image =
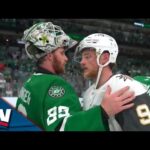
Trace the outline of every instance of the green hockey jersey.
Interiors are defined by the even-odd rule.
[[[86,111],[83,111],[80,104],[78,97],[76,93],[69,83],[67,83],[64,79],[59,76],[53,74],[43,73],[34,73],[26,82],[20,91],[17,102],[16,109],[23,114],[29,119],[44,130],[45,131],[106,131],[108,130],[108,126],[107,122],[103,117],[103,113],[102,108],[99,107],[101,106],[97,106],[93,108]]]

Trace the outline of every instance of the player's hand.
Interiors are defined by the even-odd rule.
[[[133,107],[134,103],[132,102],[135,98],[134,92],[129,91],[129,87],[128,86],[121,89],[122,90],[117,91],[112,94],[111,95],[111,90],[110,86],[108,86],[103,99],[101,105],[105,111],[108,115],[108,116],[112,116],[126,109]]]

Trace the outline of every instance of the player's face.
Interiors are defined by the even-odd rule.
[[[56,74],[60,74],[65,72],[65,64],[67,63],[68,59],[65,54],[65,52],[64,48],[59,48],[53,52],[53,67],[56,73]]]
[[[91,49],[87,48],[89,49],[84,49],[82,53],[82,59],[80,63],[81,67],[83,70],[83,74],[84,78],[91,79],[95,79],[97,77],[98,67],[96,60],[96,54],[95,50]]]

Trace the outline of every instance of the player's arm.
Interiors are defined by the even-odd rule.
[[[88,110],[89,111],[84,111],[77,114],[68,118],[66,123],[63,128],[65,129],[63,130],[71,130],[71,129],[75,130],[79,130],[86,131],[86,130],[91,131],[95,129],[99,130],[100,131],[104,131],[108,130],[108,120],[109,116],[116,114],[126,109],[133,107],[133,102],[132,104],[133,99],[135,98],[134,93],[129,91],[129,87],[125,87],[111,94],[111,90],[109,86],[108,87],[105,93],[102,103],[100,107],[98,106]],[[76,124],[76,122],[80,122],[80,124]],[[130,104],[127,103],[131,102]],[[83,120],[83,124],[82,122]],[[90,127],[89,125],[90,123]],[[79,120],[81,121],[78,121]],[[84,126],[81,126],[82,125]],[[82,128],[84,129],[81,129]]]
[[[72,108],[62,104],[61,105],[50,108],[45,115],[44,121],[45,127],[44,127],[46,131],[104,131],[108,130],[108,123],[107,119],[104,119],[105,115],[102,108],[98,106],[86,111],[82,111],[81,109],[77,111],[72,109]]]
[[[108,115],[116,114],[117,113],[125,109],[132,107],[132,104],[127,105],[123,106],[122,105],[127,103],[133,100],[133,93],[129,92],[127,87],[124,88],[118,91],[113,94],[110,94],[110,90],[109,88],[104,97],[104,104],[103,102],[102,106],[97,106],[87,111],[83,111],[81,110],[77,112],[73,113],[72,114],[73,111],[71,107],[63,106],[65,104],[61,104],[61,106],[55,106],[47,111],[48,116],[46,120],[46,125],[47,130],[52,130],[71,131],[104,131],[108,130]]]
[[[52,83],[49,89],[53,89],[48,92],[47,91],[43,105],[44,103],[43,118],[43,125],[45,129],[45,130],[50,131],[95,131],[99,130],[100,131],[104,131],[108,129],[108,122],[106,118],[105,120],[103,116],[103,112],[102,107],[98,106],[87,111],[83,111],[82,109],[76,93],[72,87],[64,81],[63,80],[59,80],[59,86],[57,86],[64,90],[63,91],[58,93],[59,94],[55,93]],[[54,83],[56,86],[56,81]]]
[[[103,111],[104,111],[101,107],[97,106],[95,107],[94,107],[86,111],[82,111],[75,114],[64,119],[62,125],[60,129],[60,131],[107,131],[109,130],[108,126],[108,122],[106,117]]]

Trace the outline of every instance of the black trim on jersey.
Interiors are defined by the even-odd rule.
[[[56,125],[55,131],[60,131],[60,129],[63,123],[63,119],[64,119],[63,117],[62,122],[61,120],[57,126]]]
[[[108,121],[109,117],[103,108],[100,106],[101,107],[101,111],[103,123],[107,126],[107,130],[109,130],[109,128]]]
[[[55,74],[39,66],[38,66],[37,70],[34,72],[39,73],[50,74],[55,75]]]

